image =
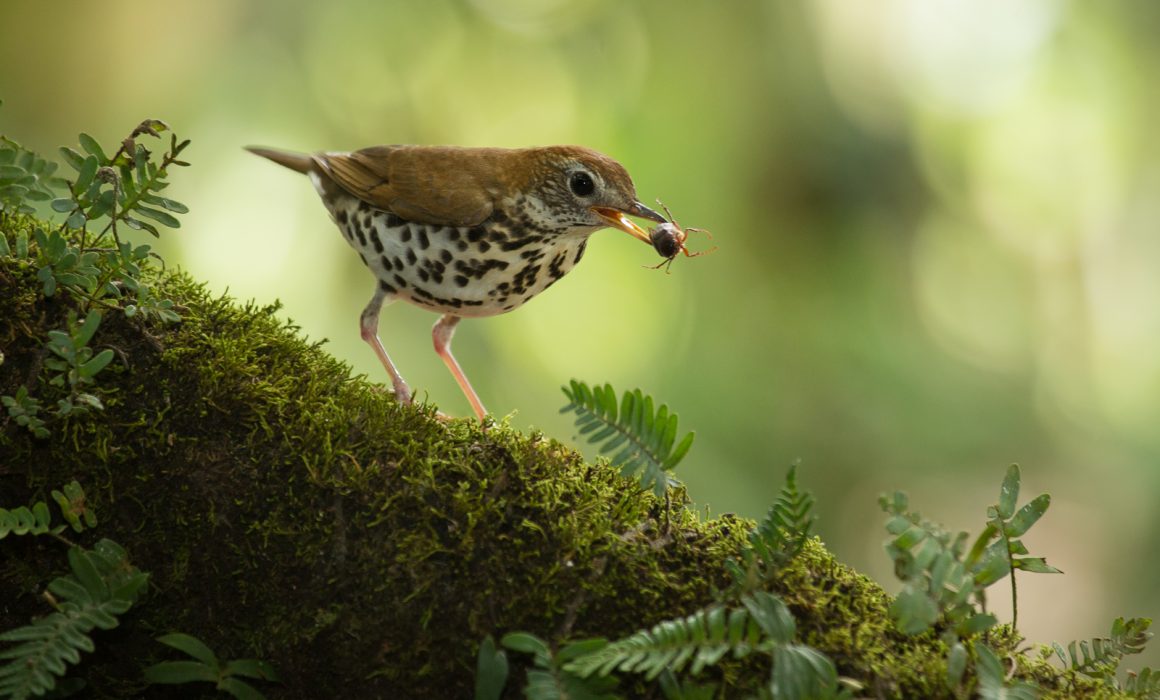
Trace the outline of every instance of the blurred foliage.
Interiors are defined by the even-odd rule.
[[[1049,472],[1059,518],[1039,534],[1067,547],[1061,568],[1092,573],[1070,576],[1076,613],[1027,619],[1029,636],[1070,638],[1128,607],[1155,614],[1157,559],[1132,554],[1160,547],[1157,469],[1160,458],[1160,236],[1160,143],[1154,137],[1160,5],[1124,2],[893,0],[863,5],[827,0],[807,4],[488,0],[155,3],[75,6],[7,1],[0,61],[36,67],[0,76],[0,126],[43,154],[69,136],[80,112],[102,142],[143,112],[164,113],[195,134],[201,167],[173,189],[194,208],[182,233],[156,246],[172,261],[242,298],[283,299],[287,314],[370,377],[381,372],[355,330],[371,279],[341,240],[307,184],[246,158],[239,146],[252,142],[303,149],[339,149],[394,142],[508,145],[577,142],[605,151],[627,165],[645,202],[659,196],[689,225],[712,229],[719,251],[675,266],[672,275],[650,274],[655,252],[613,231],[596,234],[584,264],[548,293],[515,314],[463,324],[457,353],[490,407],[561,437],[572,434],[568,417],[556,415],[556,385],[569,376],[593,376],[667,397],[701,437],[681,474],[696,502],[757,517],[774,476],[764,466],[801,460],[819,473],[820,532],[846,560],[888,579],[872,528],[851,526],[877,517],[865,495],[901,483],[931,508],[966,521],[963,493],[983,492],[992,465],[1019,461],[1027,472]],[[468,410],[429,346],[430,314],[398,305],[383,313],[382,334],[406,377],[449,413]],[[128,36],[165,30],[165,48],[143,59],[139,45],[119,41],[92,57],[81,40],[93,33]],[[1104,589],[1116,603],[1093,603],[1094,589]],[[43,33],[15,29],[52,26],[51,51]]]

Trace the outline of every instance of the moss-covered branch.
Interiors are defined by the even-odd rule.
[[[472,420],[441,421],[428,406],[402,406],[274,317],[274,309],[215,297],[183,274],[157,277],[159,294],[174,301],[183,319],[173,325],[108,313],[91,345],[116,357],[98,378],[104,410],[65,417],[41,439],[9,417],[0,418],[0,505],[15,506],[40,500],[62,484],[78,479],[101,524],[77,538],[83,546],[105,536],[119,542],[139,569],[150,572],[150,586],[118,629],[96,635],[97,650],[75,672],[87,680],[89,697],[176,697],[173,686],[150,688],[141,673],[145,666],[169,657],[155,637],[177,631],[197,636],[224,658],[261,657],[279,670],[283,683],[266,687],[269,697],[436,698],[470,697],[477,645],[484,636],[525,629],[553,642],[589,636],[617,637],[706,606],[732,582],[726,562],[744,547],[752,524],[729,516],[701,522],[691,511],[678,511],[669,529],[662,528],[664,503],[608,465],[587,463],[572,450],[540,434],[522,435],[501,424],[484,431]],[[894,630],[887,612],[890,599],[875,583],[840,564],[815,540],[773,582],[797,620],[798,637],[832,658],[840,674],[857,680],[872,698],[951,698],[944,684],[946,650],[933,634],[910,638]],[[46,298],[31,261],[0,255],[0,394],[50,395],[41,378],[47,330],[64,327],[77,302],[66,294]],[[0,631],[49,612],[38,592],[64,568],[62,545],[48,538],[9,538],[0,543]],[[1020,661],[1023,672],[1060,697],[1106,697],[1042,664]],[[707,670],[730,694],[764,680],[742,663]],[[10,242],[33,221],[0,213],[0,231]],[[1017,640],[997,640],[999,649],[1011,649]]]

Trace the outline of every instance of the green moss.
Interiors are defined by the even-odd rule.
[[[285,680],[270,697],[467,697],[472,686],[476,645],[484,635],[523,629],[552,640],[593,636],[615,637],[704,606],[729,582],[723,562],[742,548],[752,523],[729,517],[707,520],[681,510],[666,535],[660,527],[663,504],[604,464],[591,464],[555,440],[516,432],[503,422],[484,430],[472,420],[441,421],[432,406],[401,406],[379,386],[359,378],[274,315],[276,309],[215,297],[182,273],[158,277],[161,293],[177,302],[183,321],[162,327],[108,313],[93,345],[114,348],[118,359],[97,378],[106,411],[51,425],[52,437],[40,442],[8,420],[0,433],[0,501],[23,504],[76,477],[103,521],[92,536],[115,539],[152,575],[150,590],[119,630],[98,636],[98,650],[81,668],[95,697],[162,697],[143,685],[139,669],[166,654],[151,637],[177,630],[205,639],[223,658],[260,657],[272,662]],[[944,648],[933,636],[910,638],[894,632],[887,614],[889,598],[875,583],[835,561],[816,540],[781,575],[776,587],[795,613],[801,639],[833,657],[841,674],[860,681],[871,695],[895,698],[950,697],[942,684]],[[0,258],[0,394],[12,394],[21,383],[48,403],[56,390],[39,380],[45,332],[61,325],[76,299],[42,297],[30,262]],[[0,547],[0,629],[11,628],[46,609],[34,592],[64,567],[63,553],[55,542],[11,538]],[[1061,697],[1106,697],[1034,660],[1023,659],[1020,668]],[[712,670],[731,689],[761,684],[764,671],[751,662]],[[10,239],[34,221],[0,216],[0,231]]]

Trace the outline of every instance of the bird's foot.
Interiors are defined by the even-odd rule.
[[[409,405],[413,403],[413,395],[410,389],[406,383],[400,379],[393,382],[393,392],[397,401],[402,404]]]

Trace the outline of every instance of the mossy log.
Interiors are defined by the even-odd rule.
[[[12,507],[46,499],[50,490],[77,478],[101,522],[77,539],[84,545],[106,536],[125,547],[138,567],[151,573],[148,591],[115,630],[96,633],[97,650],[69,673],[87,680],[86,698],[199,697],[205,686],[147,686],[140,669],[173,654],[154,638],[177,630],[205,640],[222,658],[262,658],[279,670],[283,683],[261,686],[270,698],[465,698],[471,695],[477,646],[483,637],[522,629],[549,639],[622,636],[665,619],[688,614],[710,603],[728,581],[725,562],[742,548],[752,523],[728,516],[705,520],[690,510],[676,511],[669,530],[661,528],[663,504],[607,464],[586,462],[573,450],[540,434],[520,435],[501,422],[484,429],[473,420],[442,420],[431,405],[403,405],[276,318],[274,306],[244,305],[212,295],[184,274],[151,272],[162,293],[177,302],[183,320],[163,326],[107,312],[93,346],[113,349],[117,359],[97,377],[104,410],[50,424],[51,436],[40,439],[0,416],[0,505]],[[952,698],[943,681],[945,649],[933,634],[910,638],[894,631],[888,615],[889,598],[877,584],[844,566],[814,540],[775,583],[796,617],[800,639],[833,658],[841,675],[857,680],[868,698]],[[62,327],[78,301],[66,292],[44,297],[34,260],[0,256],[0,396],[24,387],[50,404],[61,391],[47,384],[43,370],[46,331]],[[63,545],[49,538],[10,537],[0,541],[0,630],[12,629],[50,610],[40,593],[48,581],[66,571]],[[1096,697],[1100,693],[1037,662],[1020,661],[1021,672],[1062,697]],[[726,698],[763,683],[769,668],[725,663],[702,674],[723,684]],[[33,220],[0,216],[0,232],[10,241]],[[518,697],[525,660],[515,654],[508,691]]]

